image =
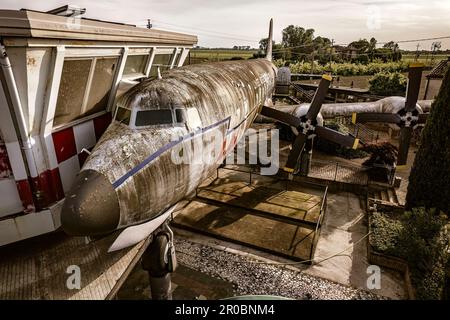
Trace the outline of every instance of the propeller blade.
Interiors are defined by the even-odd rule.
[[[423,69],[424,65],[420,63],[414,63],[409,65],[408,81],[406,98],[405,107],[406,111],[411,111],[415,110],[416,105],[418,98],[419,93],[422,74]]]
[[[406,164],[407,160],[409,147],[412,134],[412,128],[410,127],[402,127],[400,131],[399,146],[398,157],[397,162],[397,166],[402,166]]]
[[[302,152],[305,146],[307,138],[307,136],[302,133],[299,133],[296,138],[292,146],[292,150],[289,154],[288,159],[285,165],[284,170],[290,173],[297,173],[296,170],[297,164],[300,158]]]
[[[399,123],[401,119],[399,115],[398,114],[390,113],[353,113],[352,116],[352,124],[361,123],[373,122],[390,123]]]
[[[421,113],[423,114],[419,114],[418,117],[418,122],[419,124],[423,124],[426,123],[427,119],[429,115],[429,113]]]
[[[306,115],[306,119],[312,120],[316,119],[317,116],[320,111],[323,101],[324,101],[328,91],[328,89],[333,78],[329,75],[323,75],[311,103]]]
[[[360,140],[350,135],[345,135],[339,132],[329,128],[320,126],[316,126],[315,133],[320,137],[325,139],[336,143],[340,145],[354,149],[358,148],[359,141]]]
[[[297,127],[301,124],[301,120],[297,117],[293,115],[270,107],[263,106],[261,111],[260,114],[267,117],[272,118],[288,125],[292,126]]]

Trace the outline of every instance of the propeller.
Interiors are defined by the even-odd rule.
[[[375,122],[392,123],[400,127],[399,151],[397,161],[397,166],[400,167],[406,164],[409,146],[412,134],[412,131],[417,125],[425,123],[427,118],[428,114],[419,114],[416,108],[420,87],[422,73],[424,65],[420,63],[414,63],[409,66],[407,91],[406,95],[405,106],[396,113],[370,113],[358,114],[354,113],[352,116],[352,121],[354,124],[359,123]]]
[[[317,126],[317,118],[329,88],[332,78],[328,75],[323,75],[307,112],[306,115],[299,118],[291,114],[280,111],[273,108],[264,106],[261,111],[261,115],[272,118],[289,126],[297,128],[298,134],[295,139],[288,157],[284,170],[290,173],[297,173],[299,170],[299,162],[302,152],[305,150],[308,140],[317,135],[323,138],[347,147],[357,148],[359,140],[349,135],[344,135],[338,132],[328,128]]]

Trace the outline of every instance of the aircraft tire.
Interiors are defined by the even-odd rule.
[[[152,277],[161,277],[165,276],[168,272],[167,262],[166,264],[164,257],[168,243],[169,236],[166,233],[162,232],[154,236],[154,238],[152,242],[147,249],[143,257],[142,262],[143,269],[148,271]]]

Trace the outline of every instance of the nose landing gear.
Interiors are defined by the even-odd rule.
[[[142,259],[142,268],[147,271],[149,275],[151,294],[153,300],[172,300],[171,279],[171,273],[175,271],[177,263],[173,241],[173,233],[166,222],[158,233],[155,234],[152,241],[144,253]]]

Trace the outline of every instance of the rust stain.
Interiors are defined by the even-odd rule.
[[[37,63],[36,59],[34,57],[28,56],[27,59],[27,66],[35,66]]]

